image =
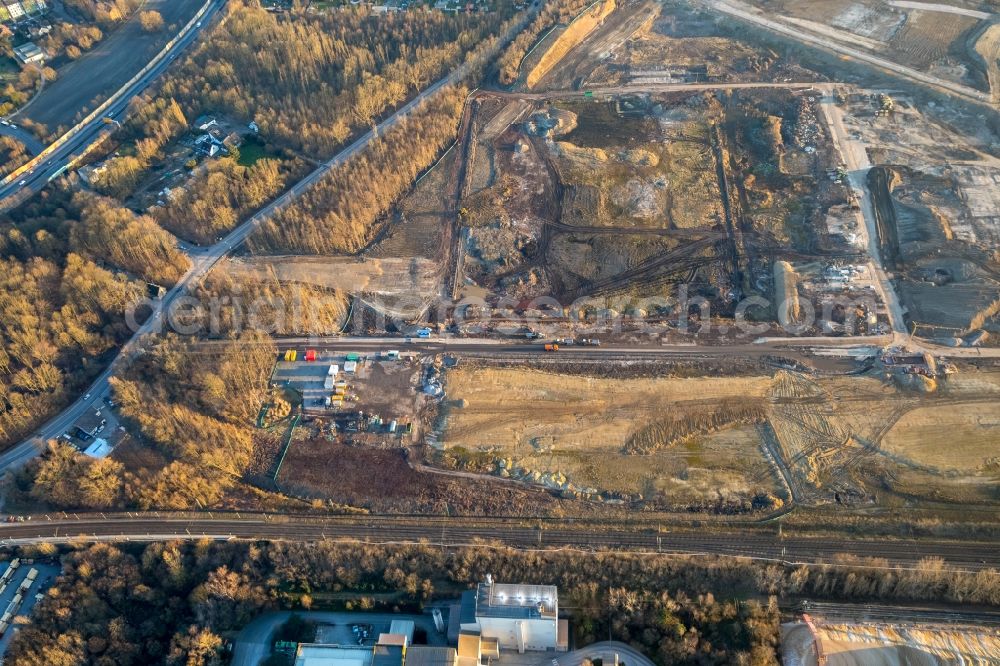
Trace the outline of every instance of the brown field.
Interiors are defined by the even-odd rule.
[[[876,376],[815,378],[779,370],[775,375],[732,378],[674,378],[615,379],[487,367],[465,367],[448,373],[446,387],[450,399],[442,441],[450,457],[446,463],[583,494],[611,493],[677,507],[721,506],[765,493],[786,497],[784,474],[772,463],[771,454],[781,459],[794,501],[805,504],[896,504],[898,497],[925,498],[938,502],[996,501],[988,489],[996,474],[1000,419],[992,415],[1000,398],[1000,374],[971,373],[948,378],[937,395],[923,397],[898,389],[893,382]]]
[[[920,69],[924,69],[947,55],[953,44],[968,33],[979,22],[975,18],[959,15],[934,12],[910,11],[904,25],[889,42],[890,52],[900,63]]]
[[[889,453],[917,464],[943,471],[958,471],[970,473],[985,471],[1000,472],[1000,415],[996,411],[997,403],[971,403],[943,406],[934,406],[917,408],[903,416],[884,438],[883,446]]]
[[[506,465],[551,486],[551,478],[583,493],[608,492],[652,499],[663,498],[670,504],[701,504],[739,500],[761,492],[778,492],[754,425],[733,419],[727,400],[763,397],[771,381],[768,377],[615,380],[509,369],[465,368],[450,373],[447,380],[448,396],[466,405],[450,409],[443,441],[448,449],[495,456]],[[626,452],[634,446],[645,446],[646,456]]]
[[[379,512],[410,512],[493,515],[537,515],[551,509],[556,500],[550,494],[502,481],[478,480],[472,483],[465,479],[414,470],[407,464],[404,450],[386,450],[355,447],[333,442],[320,436],[293,442],[282,466],[278,481],[282,490],[300,497],[325,500]]]

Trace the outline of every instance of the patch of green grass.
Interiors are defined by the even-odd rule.
[[[20,72],[20,68],[15,60],[9,57],[0,56],[0,79],[7,80],[16,79]]]
[[[239,148],[239,155],[238,164],[247,167],[252,166],[261,159],[278,157],[276,154],[268,151],[265,145],[260,139],[253,135],[244,135],[244,139],[243,143]]]

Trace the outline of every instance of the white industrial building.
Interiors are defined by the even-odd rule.
[[[567,650],[567,623],[558,619],[558,591],[554,585],[507,584],[495,583],[488,577],[487,582],[479,584],[476,590],[467,592],[463,595],[460,616],[460,628],[462,632],[478,632],[484,640],[491,639],[496,640],[500,648],[521,651]]]

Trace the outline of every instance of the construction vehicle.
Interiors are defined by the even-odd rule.
[[[545,344],[544,349],[545,351],[550,352],[554,352],[559,350],[559,345],[554,343],[548,343],[550,344]]]

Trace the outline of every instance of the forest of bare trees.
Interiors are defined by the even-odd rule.
[[[155,97],[142,97],[134,101],[120,139],[129,147],[110,157],[94,182],[99,190],[124,202],[164,157],[164,149],[189,130],[189,119],[207,113],[247,123],[256,122],[271,157],[243,167],[231,156],[197,167],[179,195],[155,212],[156,218],[165,228],[200,243],[212,242],[305,173],[307,165],[299,156],[325,160],[356,134],[453,68],[512,16],[512,3],[499,3],[500,11],[474,15],[439,12],[411,12],[374,15],[363,7],[319,14],[297,10],[284,15],[264,11],[254,0],[240,0],[227,6],[227,20],[215,28],[209,38],[169,76]],[[350,246],[355,241],[349,237],[339,245]]]
[[[495,547],[443,549],[427,545],[383,546],[353,542],[287,543],[205,542],[105,545],[71,547],[62,557],[63,571],[54,588],[36,607],[33,623],[20,631],[9,648],[7,663],[17,666],[88,664],[125,666],[156,663],[196,666],[221,665],[223,637],[232,636],[258,613],[277,608],[416,610],[428,602],[448,601],[491,574],[500,581],[556,585],[577,645],[610,638],[631,644],[662,665],[768,666],[778,664],[779,605],[802,597],[846,601],[945,601],[996,606],[1000,603],[1000,573],[990,570],[973,573],[952,571],[932,559],[906,570],[892,570],[880,561],[846,561],[822,566],[761,564],[746,559],[552,551],[523,551]],[[20,557],[56,554],[54,546],[22,548]]]
[[[148,217],[137,216],[109,200],[83,194],[72,196],[66,191],[54,190],[0,219],[0,368],[0,443],[15,442],[75,396],[103,368],[104,356],[130,336],[124,313],[145,294],[144,279],[171,285],[188,266],[187,259],[177,251],[175,240]]]
[[[375,223],[412,184],[421,171],[432,165],[443,149],[453,141],[467,90],[463,88],[447,88],[429,99],[413,114],[371,143],[366,151],[332,170],[317,184],[263,225],[250,241],[251,248],[258,253],[273,251],[310,254],[354,253],[372,238]]]

